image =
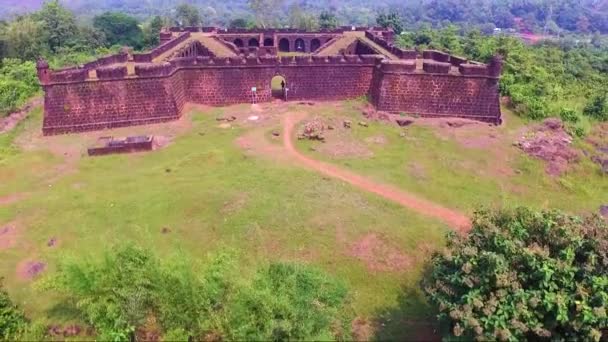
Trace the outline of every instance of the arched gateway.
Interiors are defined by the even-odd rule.
[[[392,113],[415,113],[424,117],[461,117],[497,124],[501,122],[498,85],[502,67],[501,59],[497,57],[488,64],[470,63],[465,59],[437,51],[424,51],[421,56],[415,51],[396,48],[391,41],[392,31],[378,31],[371,28],[349,29],[320,32],[305,32],[279,29],[251,30],[228,30],[212,28],[190,28],[186,31],[176,27],[162,32],[163,44],[149,52],[131,54],[125,51],[76,67],[52,71],[44,60],[37,63],[38,77],[45,93],[43,133],[48,135],[161,122],[179,118],[186,103],[190,102],[214,106],[271,101],[276,97],[296,101],[340,100],[367,97],[376,109]],[[269,37],[274,41],[272,46],[259,48],[259,41],[269,45]],[[248,50],[234,46],[248,47],[257,43]]]

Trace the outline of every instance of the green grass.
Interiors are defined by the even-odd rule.
[[[110,246],[127,241],[132,241],[155,250],[163,257],[180,250],[198,259],[223,248],[237,252],[241,272],[246,278],[258,265],[275,260],[294,260],[318,266],[348,283],[353,295],[353,307],[358,315],[370,318],[381,318],[387,322],[378,333],[382,338],[402,338],[409,335],[401,320],[432,319],[432,312],[423,299],[418,284],[428,250],[442,247],[446,230],[444,225],[343,183],[287,163],[247,154],[235,144],[235,139],[247,131],[234,122],[235,129],[218,129],[215,118],[234,111],[247,110],[242,105],[194,114],[192,128],[163,150],[147,153],[78,159],[66,173],[64,157],[43,149],[23,150],[14,141],[26,141],[40,130],[41,112],[39,108],[12,133],[0,136],[0,197],[17,193],[28,194],[24,199],[8,206],[0,206],[0,223],[17,222],[22,232],[17,247],[1,251],[0,272],[10,293],[32,318],[50,322],[66,322],[74,319],[73,313],[56,305],[59,301],[53,293],[41,292],[31,283],[17,279],[14,268],[21,261],[30,257],[48,262],[51,274],[63,256],[99,255]],[[305,153],[412,192],[439,203],[470,213],[479,206],[510,206],[557,207],[577,212],[595,210],[608,192],[608,183],[595,164],[585,159],[564,176],[557,178],[545,176],[543,162],[525,156],[512,146],[507,147],[508,164],[515,172],[507,176],[493,174],[494,157],[483,150],[467,148],[438,134],[434,129],[415,125],[405,129],[407,138],[399,137],[402,128],[372,121],[367,128],[359,127],[361,99],[334,105],[301,106],[289,104],[289,111],[304,111],[333,118],[348,117],[353,121],[352,138],[363,143],[374,152],[373,157],[333,159],[309,149],[316,142],[298,141],[297,146]],[[369,271],[365,263],[349,254],[354,242],[369,233],[377,234],[413,259],[412,267],[402,272]],[[527,123],[507,113],[507,123],[501,128],[506,134],[516,132]],[[82,135],[62,136],[59,141],[85,152]],[[272,131],[281,128],[277,123],[263,128],[263,136],[274,144],[280,144],[280,139],[272,138]],[[365,138],[380,135],[388,140],[383,146],[366,143]],[[54,236],[60,243],[55,249],[45,244]],[[169,234],[161,234],[163,226],[172,229]],[[422,172],[412,170],[413,162]]]
[[[356,101],[348,103],[342,110],[337,111],[333,108],[319,109],[319,113],[327,117],[350,117],[354,124],[351,133],[355,140],[364,143],[364,138],[381,135],[388,139],[388,143],[384,145],[365,144],[375,155],[370,158],[347,158],[333,159],[322,153],[311,150],[311,146],[320,143],[308,141],[298,141],[299,150],[316,158],[331,162],[386,183],[393,184],[431,200],[471,213],[480,206],[493,207],[509,207],[523,205],[539,208],[559,208],[575,212],[595,212],[599,206],[605,202],[608,191],[608,182],[606,176],[601,174],[599,167],[584,156],[571,170],[561,177],[546,176],[544,162],[527,156],[511,145],[519,135],[515,134],[527,123],[504,109],[507,122],[500,129],[500,133],[511,138],[500,140],[506,151],[498,157],[505,158],[508,174],[499,174],[494,168],[497,163],[496,156],[481,148],[468,148],[453,140],[443,136],[433,128],[414,125],[404,129],[395,125],[373,122],[366,129],[356,124],[361,118],[359,106]],[[403,131],[407,132],[405,138],[398,135]]]
[[[420,246],[434,248],[442,245],[446,227],[377,197],[357,190],[343,183],[294,166],[244,154],[233,142],[245,129],[224,130],[216,128],[215,118],[221,112],[195,113],[192,131],[181,136],[165,149],[149,153],[80,159],[72,172],[57,177],[53,170],[63,164],[62,158],[45,151],[26,152],[11,144],[16,136],[38,130],[41,116],[38,108],[11,138],[2,137],[3,157],[0,167],[0,195],[25,192],[29,195],[15,204],[0,207],[0,224],[16,221],[22,231],[18,246],[1,252],[0,271],[11,294],[32,318],[53,322],[70,321],[74,316],[57,306],[54,294],[38,292],[31,283],[17,279],[15,269],[18,262],[28,257],[49,262],[49,272],[54,272],[59,259],[66,255],[97,255],[113,244],[130,241],[153,248],[161,255],[168,255],[179,249],[199,258],[220,249],[228,248],[237,251],[243,275],[250,274],[254,267],[272,260],[295,260],[316,265],[347,282],[353,294],[353,306],[357,314],[372,318],[388,311],[395,318],[424,319],[429,317],[430,311],[422,299],[418,284],[424,256]],[[413,258],[414,265],[405,272],[372,272],[348,253],[353,243],[368,233],[378,234]],[[56,248],[50,248],[45,244],[53,236],[60,242]],[[61,138],[68,143],[79,141],[79,135]],[[409,298],[406,305],[398,297],[406,290]],[[161,234],[162,227],[170,227],[171,233]],[[48,178],[57,178],[51,184]]]

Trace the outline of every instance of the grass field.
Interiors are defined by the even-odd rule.
[[[353,306],[357,314],[370,319],[388,315],[413,321],[429,319],[430,312],[423,301],[417,284],[425,253],[441,245],[447,227],[391,203],[336,181],[288,164],[246,154],[235,142],[238,137],[255,127],[237,124],[228,129],[217,128],[216,116],[244,108],[236,106],[223,110],[192,111],[183,120],[173,143],[164,149],[150,153],[89,158],[83,155],[86,145],[109,132],[40,138],[41,109],[37,109],[14,133],[1,137],[0,198],[16,198],[20,199],[0,206],[0,225],[13,223],[18,229],[17,244],[1,252],[0,271],[11,294],[30,316],[50,322],[71,321],[70,313],[57,306],[53,294],[37,291],[33,283],[16,276],[16,269],[22,260],[39,260],[48,264],[48,272],[53,272],[59,259],[66,255],[98,255],[109,246],[129,240],[151,248],[166,256],[180,249],[198,258],[224,248],[236,251],[240,257],[243,274],[249,274],[253,267],[271,260],[296,260],[315,265],[346,281],[353,293]],[[411,261],[406,270],[380,271],[371,269],[366,261],[357,259],[351,252],[352,246],[368,236],[374,236],[391,248],[397,249]],[[145,133],[150,131],[145,127],[115,130],[114,135]],[[157,131],[171,130],[171,124],[154,126]],[[47,247],[47,240],[57,238],[57,247]],[[160,233],[165,226],[171,230],[168,234]]]
[[[337,120],[344,118],[354,121],[353,128],[344,139],[364,148],[367,152],[365,157],[347,155],[336,157],[317,149],[319,142],[299,141],[299,150],[317,159],[331,162],[383,182],[394,184],[434,201],[471,213],[481,206],[494,207],[527,205],[536,208],[558,208],[574,212],[595,212],[601,204],[608,201],[608,180],[601,172],[599,166],[584,156],[562,176],[554,177],[545,174],[545,163],[526,155],[512,144],[521,136],[522,129],[528,124],[504,108],[503,113],[506,123],[499,127],[489,127],[483,124],[473,128],[453,128],[439,127],[435,124],[418,124],[405,128],[371,121],[368,128],[356,124],[362,120],[360,106],[358,102],[349,102],[339,111],[331,108],[318,112],[321,118]],[[380,145],[372,141],[379,136],[384,140]],[[579,148],[585,148],[583,140],[574,143]],[[404,131],[405,137],[399,136]]]
[[[273,260],[295,260],[317,266],[346,282],[352,293],[352,305],[357,315],[369,321],[380,320],[378,338],[410,338],[418,322],[433,322],[431,309],[424,302],[418,284],[425,258],[442,245],[447,226],[375,196],[308,170],[270,153],[252,153],[238,144],[239,138],[256,133],[271,146],[281,146],[271,133],[280,128],[280,116],[287,112],[303,112],[339,123],[346,118],[354,121],[352,130],[340,130],[339,138],[365,152],[334,156],[326,152],[333,144],[298,140],[297,146],[302,152],[388,184],[392,184],[446,206],[471,214],[479,205],[494,206],[529,205],[535,207],[556,207],[576,211],[595,211],[608,192],[608,183],[594,164],[584,159],[563,177],[546,177],[542,163],[525,156],[510,144],[525,123],[507,112],[507,124],[497,129],[482,125],[463,136],[451,136],[441,127],[419,124],[406,128],[371,121],[368,128],[356,125],[361,119],[361,101],[309,105],[290,104],[270,105],[255,113],[247,104],[220,109],[200,107],[188,111],[180,122],[75,135],[40,137],[41,109],[37,108],[14,132],[0,136],[0,226],[12,224],[16,229],[15,243],[1,251],[0,274],[14,299],[31,317],[48,322],[71,322],[74,315],[58,305],[56,295],[38,290],[35,282],[19,276],[17,270],[23,261],[38,260],[48,264],[47,274],[53,272],[62,256],[99,255],[110,246],[130,241],[156,250],[163,257],[181,250],[198,259],[223,248],[237,252],[243,276],[250,275],[255,267]],[[155,152],[87,158],[85,148],[101,135],[155,134],[168,136],[173,143]],[[238,119],[230,125],[219,125],[215,117],[234,114]],[[382,254],[397,254],[406,262],[394,267]],[[362,256],[353,251],[371,247],[371,256]],[[259,122],[247,121],[249,114],[261,115]],[[478,141],[478,146],[463,146],[462,140]],[[53,248],[46,245],[53,237],[58,243]],[[478,140],[490,132],[494,138]]]

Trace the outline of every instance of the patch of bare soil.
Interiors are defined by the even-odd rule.
[[[424,126],[433,127],[439,134],[439,136],[455,140],[462,146],[466,148],[477,149],[488,149],[493,147],[501,141],[498,139],[500,132],[500,128],[492,125],[477,121],[459,118],[445,119],[440,119],[425,118],[423,119],[416,119],[416,123]]]
[[[592,161],[593,161],[599,165],[603,173],[608,174],[608,123],[603,123],[596,126],[590,135],[587,139],[587,142],[591,144],[594,148],[594,152],[589,152],[585,151],[585,154],[590,157]]]
[[[356,341],[370,341],[374,335],[375,329],[374,324],[367,319],[363,317],[357,317],[352,321],[351,326],[353,339]]]
[[[428,179],[426,170],[424,166],[416,162],[410,162],[408,166],[408,171],[415,179],[420,180],[424,180]]]
[[[43,262],[38,260],[31,259],[27,259],[20,262],[17,266],[16,272],[19,279],[23,280],[28,281],[33,279],[46,270],[47,265]]]
[[[391,245],[387,240],[373,233],[365,236],[351,246],[350,252],[351,256],[355,257],[365,263],[366,267],[372,271],[395,272],[403,271],[412,265],[412,259],[408,256],[399,251],[396,247]]]
[[[344,140],[331,139],[316,149],[321,153],[327,155],[334,158],[369,158],[375,154],[364,145],[353,139],[342,139]]]
[[[526,153],[532,156],[547,162],[545,170],[549,175],[558,176],[565,172],[568,168],[569,164],[577,162],[579,159],[578,151],[571,147],[572,141],[572,137],[564,130],[563,123],[558,119],[547,119],[542,123],[525,129],[521,138],[515,143],[519,148]]]
[[[162,333],[162,329],[155,316],[151,314],[147,318],[143,325],[136,328],[135,335],[136,336],[135,341],[148,341],[150,342],[161,341]]]
[[[601,206],[600,207],[599,214],[603,217],[607,219],[608,219],[608,205],[603,205]]]
[[[57,325],[52,325],[48,326],[47,331],[48,335],[60,339],[62,338],[73,337],[80,335],[84,329],[78,325],[73,324],[65,326]]]
[[[337,119],[327,119],[318,117],[314,117],[305,122],[298,134],[298,139],[304,139],[320,141],[325,143],[315,148],[317,151],[333,158],[368,158],[373,156],[373,152],[368,149],[366,145],[356,140],[351,133],[351,125],[339,124],[339,121],[350,122]],[[382,142],[386,143],[386,138],[375,137]]]
[[[42,98],[35,98],[29,102],[21,109],[15,112],[11,113],[7,116],[3,118],[0,118],[0,134],[10,131],[16,127],[22,120],[26,118],[28,114],[34,107],[40,106],[44,103]]]
[[[234,213],[238,211],[243,208],[246,204],[249,198],[248,194],[246,193],[239,193],[237,196],[230,201],[225,202],[221,210],[221,213],[225,215]]]
[[[366,143],[371,144],[382,145],[386,145],[388,142],[387,138],[385,136],[381,135],[379,135],[370,137],[364,139]]]
[[[503,127],[491,125],[485,123],[472,120],[456,118],[445,119],[439,118],[419,118],[414,120],[415,124],[418,125],[432,128],[438,138],[445,140],[451,140],[468,149],[473,149],[482,150],[487,154],[491,155],[493,161],[488,169],[480,169],[477,165],[473,171],[480,174],[489,174],[489,176],[500,176],[509,177],[515,175],[510,163],[513,154],[511,144],[511,140]]]
[[[16,194],[11,194],[6,196],[0,197],[0,206],[6,206],[11,205],[24,199],[28,196],[27,194],[23,193],[14,193]]]
[[[11,248],[15,246],[18,240],[19,234],[16,224],[12,223],[2,226],[0,224],[0,251],[5,250]]]

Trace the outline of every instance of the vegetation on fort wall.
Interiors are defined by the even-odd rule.
[[[291,263],[274,263],[257,270],[250,281],[245,281],[236,270],[234,257],[228,253],[217,254],[204,268],[183,253],[163,261],[149,250],[127,245],[108,251],[101,262],[78,258],[65,260],[59,267],[58,273],[42,282],[40,287],[65,293],[67,306],[73,302],[82,314],[81,319],[94,327],[100,340],[127,340],[145,333],[163,335],[169,340],[201,339],[205,336],[225,340],[313,340],[348,339],[350,335],[349,323],[352,318],[348,307],[349,295],[345,286],[315,269]]]
[[[504,67],[501,82],[501,94],[509,98],[510,104],[518,114],[531,119],[540,119],[551,116],[559,116],[564,109],[579,119],[572,119],[582,125],[582,113],[587,114],[592,112],[583,109],[590,103],[597,100],[597,96],[608,93],[608,47],[599,44],[578,44],[572,41],[546,42],[531,46],[525,44],[517,38],[505,36],[486,36],[477,31],[463,32],[453,25],[441,30],[433,30],[427,27],[416,32],[404,33],[398,37],[397,44],[409,48],[416,47],[420,49],[439,49],[458,55],[462,55],[474,60],[487,62],[496,53],[504,56]],[[593,119],[606,120],[602,115],[589,114]]]
[[[554,211],[536,212],[521,208],[513,211],[479,212],[474,221],[474,228],[468,236],[450,236],[445,251],[434,255],[427,275],[423,282],[423,286],[430,301],[439,308],[439,319],[450,324],[451,335],[472,339],[509,341],[550,338],[554,340],[582,339],[599,341],[608,325],[608,228],[602,218],[594,217],[584,219]]]
[[[0,116],[14,110],[22,105],[39,90],[38,81],[36,71],[35,63],[31,61],[23,61],[16,59],[5,59],[0,62]]]

